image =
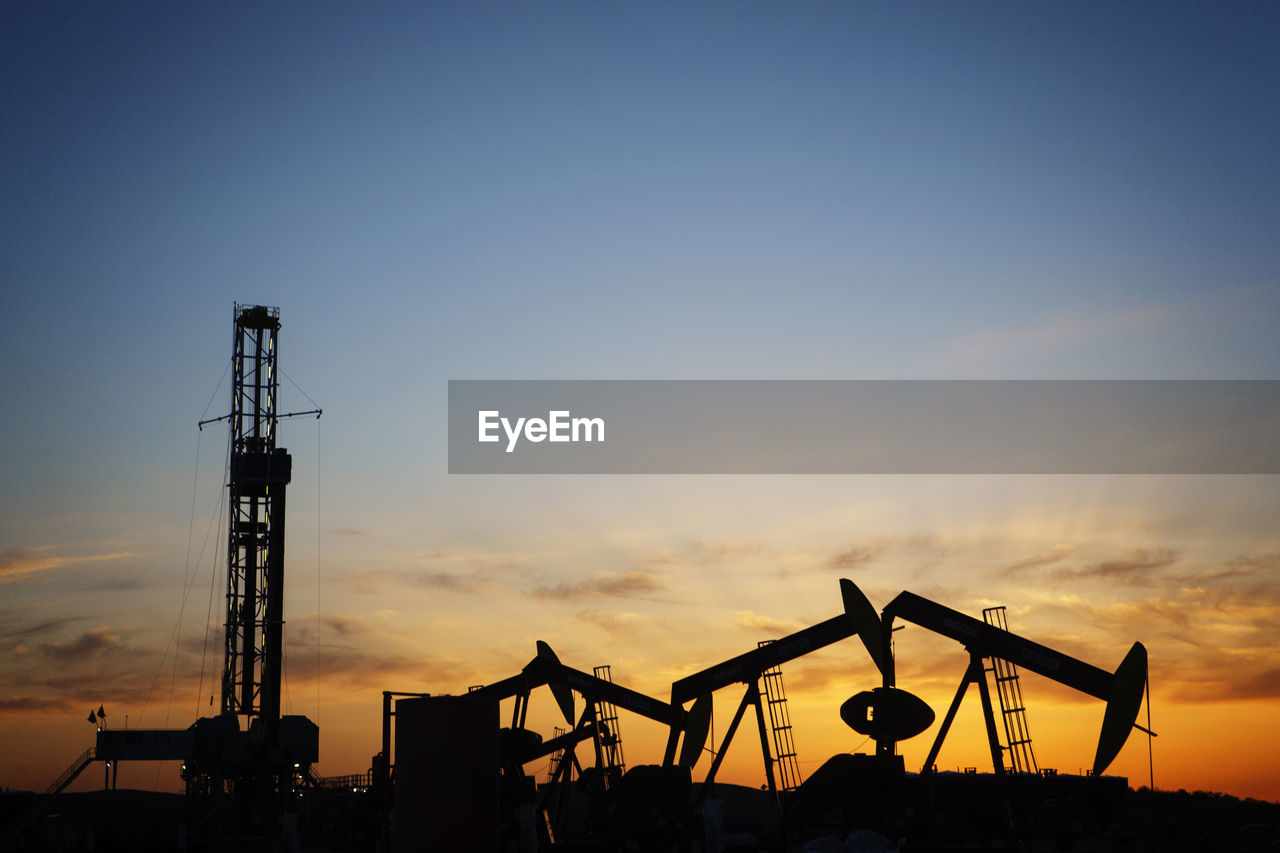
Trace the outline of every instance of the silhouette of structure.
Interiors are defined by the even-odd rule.
[[[1146,650],[1136,642],[1114,674],[1008,632],[1003,610],[991,609],[981,621],[904,590],[878,613],[851,580],[840,581],[843,613],[674,681],[668,703],[613,684],[610,667],[597,667],[591,675],[564,665],[546,643],[538,641],[536,656],[516,675],[473,689],[464,696],[415,699],[422,719],[459,719],[458,726],[415,729],[404,741],[423,744],[415,755],[397,751],[397,765],[412,763],[404,779],[427,779],[432,756],[444,756],[442,769],[462,760],[478,779],[498,779],[497,795],[463,799],[452,787],[432,786],[432,826],[411,828],[456,844],[476,822],[498,828],[498,838],[519,848],[588,845],[588,849],[695,849],[703,843],[703,821],[720,812],[708,795],[731,742],[749,707],[754,708],[767,782],[755,801],[775,816],[779,833],[807,825],[876,826],[899,832],[910,822],[927,832],[969,839],[1006,837],[1061,802],[1089,819],[1078,824],[1102,832],[1127,788],[1126,780],[1102,776],[1134,727],[1145,684]],[[801,782],[781,669],[784,663],[856,634],[881,674],[881,686],[855,694],[841,706],[840,715],[853,729],[876,740],[873,755],[837,755]],[[1036,773],[1015,667],[1025,668],[1108,702],[1090,778]],[[920,774],[906,774],[896,743],[925,732],[936,720],[930,706],[897,685],[892,634],[898,619],[962,642],[970,661]],[[979,688],[995,774],[938,774],[933,764],[970,683]],[[624,765],[617,726],[619,709],[643,715],[668,727],[667,744],[661,765]],[[699,787],[691,777],[709,739],[712,693],[740,682],[744,694]],[[547,741],[525,727],[531,691],[548,686],[567,725]],[[414,788],[396,772],[396,810],[417,808],[427,787]],[[1008,747],[1000,743],[984,662],[994,671]],[[552,755],[550,779],[540,787],[522,771],[524,765]],[[595,767],[582,768],[575,747],[590,737],[594,746]],[[498,731],[498,702],[514,699],[509,726]],[[402,842],[410,844],[410,827],[396,819]],[[1004,750],[1015,753],[1011,768],[1001,759]],[[473,725],[477,719],[495,720],[491,728]],[[579,714],[574,693],[582,695],[584,706]]]
[[[1001,657],[987,657],[985,671],[993,676],[1004,726],[1009,762],[1005,768],[1017,773],[1038,773],[1039,769],[1034,755],[1016,664]],[[1004,631],[1008,631],[1006,608],[1002,605],[983,609],[984,621]]]
[[[283,642],[285,495],[291,476],[291,456],[275,444],[279,419],[321,413],[320,409],[283,414],[277,413],[279,309],[235,304],[230,413],[200,422],[198,427],[227,420],[232,434],[227,475],[229,505],[227,603],[220,715],[179,730],[108,730],[100,723],[95,746],[78,757],[50,788],[50,796],[35,813],[44,808],[94,761],[104,762],[110,772],[122,761],[180,761],[188,795],[199,802],[187,829],[192,835],[282,837],[281,817],[289,797],[299,785],[315,783],[309,768],[318,758],[318,729],[307,717],[280,714]]]
[[[622,738],[616,705],[607,699],[601,699],[596,702],[597,716],[597,724],[599,728],[599,742],[601,746],[601,765],[607,778],[611,780],[619,778],[626,772],[626,766],[622,744]],[[601,665],[593,668],[593,675],[604,682],[612,683],[611,665]]]
[[[220,717],[197,722],[195,752],[183,767],[190,791],[210,797],[212,810],[225,809],[223,798],[229,794],[238,805],[237,831],[275,831],[285,796],[309,775],[309,766],[318,758],[318,729],[303,716],[282,717],[280,710],[283,653],[286,492],[291,478],[291,456],[276,443],[279,419],[321,413],[320,409],[283,414],[277,412],[279,381],[278,357],[279,309],[274,307],[234,305],[231,404],[230,413],[199,424],[228,421],[229,429],[226,621]]]
[[[784,792],[794,791],[801,781],[781,666],[774,666],[763,673],[762,680],[765,691],[765,702],[768,712],[768,724],[772,737],[774,749],[774,761],[778,770],[779,789]],[[774,641],[761,641],[761,646]]]
[[[236,306],[232,366],[231,411],[227,417],[231,434],[228,484],[227,577],[224,666],[221,689],[221,713],[237,715],[250,725],[258,722],[267,738],[273,740],[279,717],[282,649],[285,498],[291,477],[291,455],[276,446],[276,404],[278,391],[277,338],[280,325],[278,308]]]

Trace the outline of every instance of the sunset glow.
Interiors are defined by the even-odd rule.
[[[226,427],[196,423],[225,413],[234,302],[280,307],[281,411],[325,410],[280,423],[279,441],[293,456],[287,527],[284,706],[320,725],[320,775],[363,773],[380,747],[381,691],[456,693],[518,673],[542,639],[578,670],[610,664],[614,680],[665,702],[676,679],[843,612],[838,579],[853,579],[878,610],[906,589],[972,616],[1004,604],[1011,631],[1112,672],[1135,641],[1149,650],[1151,740],[1135,730],[1109,772],[1164,789],[1200,789],[1280,801],[1280,479],[1271,475],[449,475],[449,379],[1280,379],[1280,110],[1280,7],[1265,5],[1085,5],[709,4],[200,5],[12,4],[0,12],[4,133],[0,191],[0,391],[0,786],[42,792],[96,737],[85,712],[103,705],[109,728],[183,728],[217,711],[226,587]],[[856,636],[783,666],[802,775],[834,754],[875,748],[839,720],[839,704],[881,678]],[[1073,774],[1091,766],[1105,703],[1029,673],[1021,679],[1038,763]],[[969,661],[960,645],[909,624],[894,636],[899,685],[944,714]],[[969,692],[938,760],[940,769],[991,768],[977,696]],[[667,731],[624,711],[621,727],[628,764],[660,763]],[[764,781],[757,736],[741,729],[718,778],[757,787]],[[120,769],[119,786],[180,790],[175,766],[137,763]],[[541,689],[528,722],[545,736],[564,720]],[[721,738],[742,694],[740,684],[716,694],[714,732]],[[920,769],[939,724],[899,746],[909,770]]]

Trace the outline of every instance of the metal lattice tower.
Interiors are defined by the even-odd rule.
[[[597,723],[602,728],[601,743],[604,760],[604,772],[616,780],[626,772],[626,767],[616,706],[612,703],[602,700],[597,701],[598,714]],[[601,680],[612,683],[610,665],[595,666],[592,673]]]
[[[989,657],[984,670],[993,674],[1001,708],[1008,752],[1012,771],[1018,773],[1038,773],[1039,769],[1034,756],[1020,685],[1017,667],[1011,662],[999,657]],[[1005,606],[983,609],[984,621],[1004,631],[1008,631]]]
[[[235,305],[232,402],[230,416],[231,441],[228,480],[229,505],[226,636],[221,699],[221,713],[243,716],[250,723],[260,718],[269,728],[279,719],[282,651],[285,494],[291,471],[291,456],[276,444],[278,372],[277,361],[278,308]]]
[[[768,721],[772,736],[779,779],[779,790],[784,791],[793,791],[800,785],[801,780],[784,686],[781,667],[775,666],[763,672],[764,693],[768,712]],[[774,641],[761,641],[757,646],[763,646]]]

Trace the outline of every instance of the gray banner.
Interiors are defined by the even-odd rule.
[[[1159,381],[1030,380],[1026,381],[875,380],[871,381],[449,380],[448,446],[450,474],[1280,474],[1280,381],[1189,380]]]

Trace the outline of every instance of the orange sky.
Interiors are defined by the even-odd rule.
[[[535,640],[547,640],[565,663],[586,670],[607,662],[617,681],[661,699],[679,677],[841,612],[837,578],[853,577],[878,609],[904,587],[974,616],[991,604],[1006,604],[1011,630],[1111,671],[1134,640],[1150,650],[1155,785],[1280,799],[1272,768],[1280,762],[1280,745],[1267,725],[1280,705],[1277,540],[1258,521],[1277,507],[1267,478],[772,478],[709,478],[618,478],[607,495],[574,482],[555,481],[512,531],[444,534],[437,545],[419,543],[393,517],[322,532],[318,586],[315,519],[300,488],[291,536],[286,701],[321,724],[321,775],[365,771],[377,749],[381,689],[455,694],[514,673],[533,657]],[[183,727],[209,710],[212,676],[220,662],[219,614],[205,640],[208,573],[191,582],[177,660],[166,644],[177,628],[178,600],[157,600],[155,617],[127,607],[46,626],[45,601],[75,606],[77,585],[106,585],[125,576],[128,555],[76,562],[52,550],[7,563],[6,595],[31,603],[28,632],[6,635],[3,673],[8,695],[0,729],[6,787],[44,788],[94,738],[87,711],[105,703],[110,726]],[[878,680],[860,643],[852,638],[784,666],[802,773],[839,751],[871,748],[837,719],[839,703]],[[1038,763],[1072,773],[1092,763],[1103,704],[1027,672],[1022,681]],[[941,718],[965,668],[959,645],[910,625],[895,635],[899,686],[924,698]],[[989,766],[976,691],[970,692],[939,760],[941,767]],[[516,507],[539,491],[538,478],[490,478],[475,489],[474,503],[518,519]],[[665,732],[623,712],[626,757],[631,764],[660,761]],[[754,785],[763,779],[754,731],[740,731],[720,778]],[[1147,740],[1135,733],[1112,768],[1138,786],[1148,779]],[[548,695],[535,700],[530,724],[547,735],[560,722]],[[735,686],[717,693],[716,727],[722,733],[742,693]],[[901,747],[909,767],[919,768],[936,725]],[[173,789],[176,775],[128,767],[122,778]],[[697,539],[690,532],[704,527],[724,535]],[[646,514],[620,512],[625,505],[649,507]]]
[[[1003,603],[1014,631],[1110,670],[1136,640],[1150,650],[1156,785],[1280,799],[1272,722],[1280,716],[1280,478],[1263,476],[725,476],[451,476],[446,472],[450,379],[1270,379],[1280,365],[1280,110],[1280,5],[713,3],[308,4],[305,27],[294,4],[2,4],[0,207],[0,786],[42,790],[94,740],[87,712],[105,705],[110,726],[183,727],[212,710],[224,619],[226,431],[195,423],[225,413],[234,303],[280,307],[280,411],[325,410],[279,427],[293,458],[286,555],[286,708],[320,723],[322,775],[363,771],[377,748],[381,689],[454,693],[519,671],[542,638],[578,669],[609,663],[618,681],[661,698],[676,678],[841,612],[837,578],[852,577],[879,608],[905,588],[971,615]],[[802,770],[861,744],[834,716],[841,700],[876,683],[864,649],[850,641],[785,667]],[[1090,763],[1101,707],[1027,676],[1028,717],[1041,763],[1068,771]],[[966,664],[959,649],[910,627],[898,633],[899,684],[943,711]],[[941,759],[945,767],[986,764],[972,697]],[[629,762],[658,761],[658,736],[623,721]],[[755,784],[760,764],[744,731],[724,777]],[[1146,779],[1146,744],[1134,738],[1115,766],[1137,783]],[[121,782],[174,789],[174,768],[127,768]],[[913,765],[928,747],[929,733],[902,746]],[[723,726],[737,698],[726,690],[716,720]]]

